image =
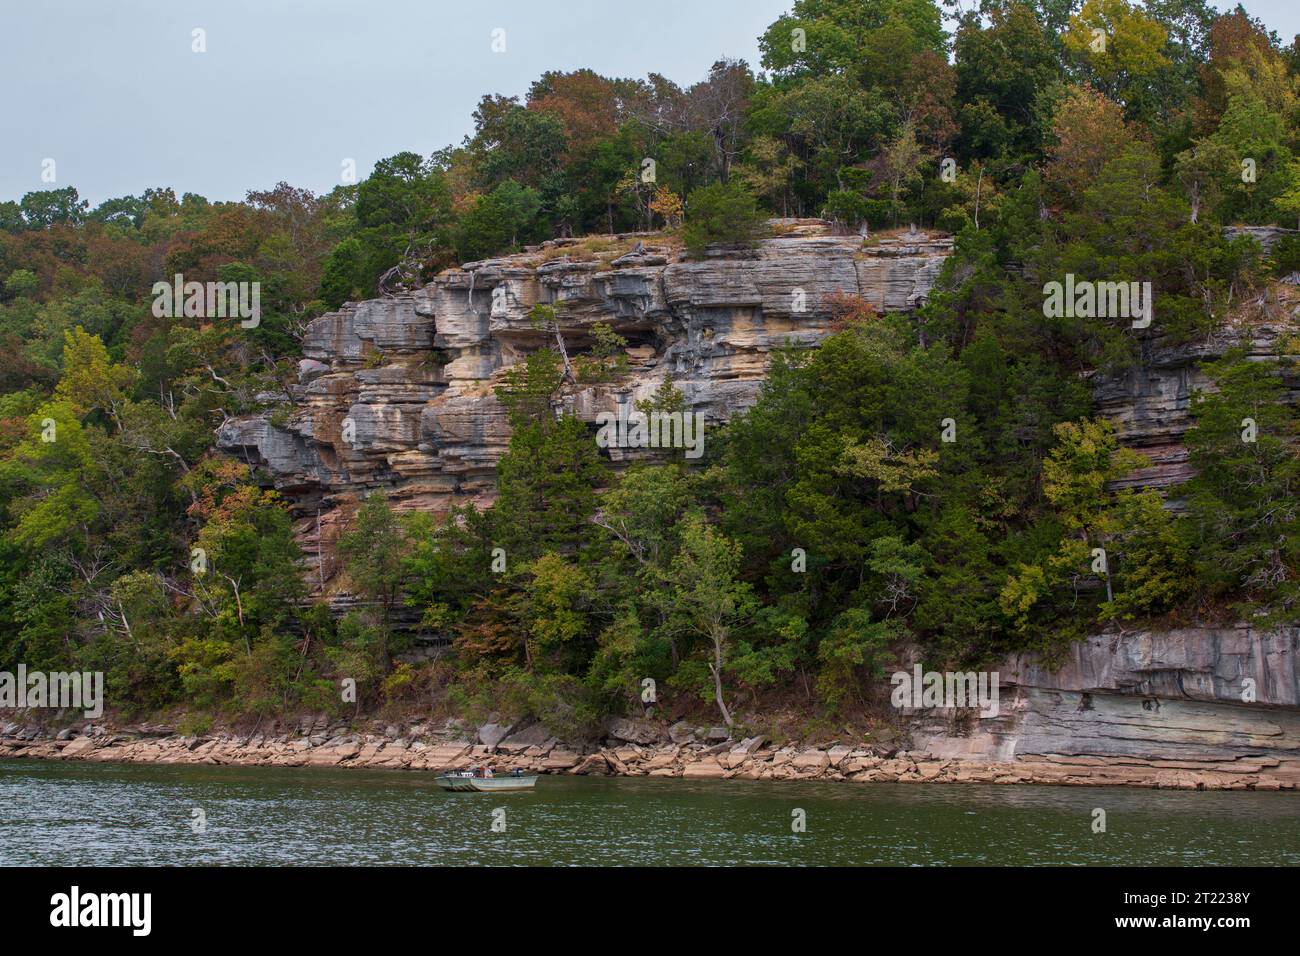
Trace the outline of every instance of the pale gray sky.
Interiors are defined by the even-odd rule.
[[[699,80],[719,56],[745,58],[758,67],[757,35],[792,4],[789,0],[211,0],[0,0],[0,88],[6,92],[0,114],[0,200],[20,198],[23,192],[72,185],[93,203],[160,185],[219,199],[241,199],[248,189],[269,187],[281,179],[323,193],[338,183],[342,160],[353,157],[362,178],[376,160],[408,148],[425,154],[461,139],[471,128],[470,114],[483,93],[521,95],[544,70],[588,67],[607,75],[642,77],[654,70],[684,85]],[[1246,8],[1287,40],[1300,31],[1300,5],[1294,0],[1248,0]],[[206,30],[207,53],[192,53],[191,30]],[[491,52],[492,30],[505,29],[506,53]],[[56,161],[56,183],[41,181],[42,160]]]

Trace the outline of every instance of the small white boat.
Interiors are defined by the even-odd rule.
[[[473,770],[467,770],[439,775],[433,781],[444,790],[459,792],[506,792],[531,790],[535,788],[537,775],[524,774],[518,771],[499,776],[481,776]]]

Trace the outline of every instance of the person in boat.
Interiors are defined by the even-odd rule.
[[[483,767],[483,776],[486,778],[492,778],[494,775],[492,769],[489,767]]]

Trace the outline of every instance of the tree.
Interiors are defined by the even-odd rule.
[[[898,134],[882,151],[881,162],[884,182],[888,184],[890,201],[896,225],[900,201],[900,197],[904,190],[919,185],[922,179],[918,171],[921,164],[930,158],[917,142],[915,124],[908,122],[903,124]]]
[[[542,204],[536,191],[508,179],[487,195],[479,197],[469,211],[462,215],[456,230],[456,249],[462,261],[470,261],[514,251],[522,240],[530,239]]]
[[[1253,90],[1248,92],[1231,94],[1218,127],[1208,139],[1233,158],[1234,175],[1229,178],[1229,187],[1218,211],[1223,221],[1261,223],[1274,223],[1280,208],[1276,201],[1294,185],[1289,173],[1292,155],[1288,122],[1285,114],[1274,109]],[[1243,164],[1248,160],[1255,174],[1250,178],[1243,175]]]
[[[780,211],[783,217],[791,216],[792,188],[796,176],[804,163],[792,153],[784,141],[772,135],[762,135],[751,141],[748,148],[746,159],[735,167],[735,175],[759,197],[763,198],[771,209]]]
[[[337,244],[331,251],[325,263],[320,286],[320,296],[330,308],[337,309],[346,301],[359,301],[372,291],[375,278],[371,273],[364,244],[358,237],[350,237]]]
[[[721,182],[727,182],[734,162],[744,146],[745,117],[755,81],[745,61],[721,60],[714,63],[707,78],[691,87],[684,96],[690,125],[712,138],[715,154],[716,169]]]
[[[765,218],[758,208],[753,196],[742,184],[734,183],[717,183],[694,190],[688,198],[686,206],[687,220],[683,236],[687,248],[693,255],[701,256],[710,244],[746,245],[755,242]]]
[[[74,226],[79,224],[83,221],[89,206],[88,201],[80,200],[77,189],[69,186],[60,189],[31,192],[24,195],[21,201],[20,206],[23,218],[28,228],[43,229],[58,224]]]
[[[892,111],[886,98],[877,90],[864,88],[846,76],[831,75],[801,81],[789,89],[770,88],[754,96],[753,121],[760,134],[780,137],[796,146],[816,189],[824,193],[832,188],[845,189],[843,170],[867,153],[870,147],[890,124]]]
[[[587,68],[569,72],[549,71],[532,84],[527,99],[528,108],[557,118],[562,122],[567,155],[572,158],[589,150],[598,142],[613,135],[620,120],[620,97],[626,93],[627,81],[610,80]]]
[[[1065,47],[1086,64],[1099,88],[1125,107],[1129,118],[1147,118],[1156,109],[1154,83],[1156,76],[1171,65],[1166,53],[1168,34],[1160,22],[1127,0],[1085,0],[1081,9],[1070,21],[1070,26],[1064,37]]]
[[[790,13],[777,19],[759,39],[763,65],[783,80],[824,76],[832,73],[854,71],[861,66],[877,32],[903,25],[916,48],[939,53],[945,52],[946,38],[938,5],[926,0],[796,0]],[[803,43],[796,43],[795,29],[803,31]]]
[[[55,391],[56,397],[66,401],[82,416],[97,410],[107,414],[120,430],[126,403],[125,389],[134,381],[135,373],[130,368],[112,363],[102,341],[96,336],[89,335],[79,326],[72,330],[64,333],[65,344],[63,356],[64,372]]]
[[[1128,490],[1121,492],[1116,501],[1116,530],[1112,536],[1107,561],[1109,572],[1107,580],[1116,582],[1112,595],[1102,607],[1103,616],[1131,621],[1140,614],[1157,614],[1177,607],[1193,589],[1195,577],[1188,532],[1189,521],[1175,517],[1165,506],[1160,494],[1151,488],[1138,493]]]
[[[561,166],[568,146],[564,120],[550,109],[525,107],[510,99],[486,97],[475,114],[476,132],[468,147],[477,162],[477,186],[489,190],[508,179],[526,186],[540,187],[544,179]]]
[[[1285,176],[1288,184],[1286,190],[1274,199],[1274,203],[1284,216],[1294,217],[1298,228],[1300,228],[1300,159],[1292,159],[1285,169]]]
[[[381,288],[412,283],[431,262],[436,246],[446,245],[451,221],[451,195],[444,171],[415,153],[403,152],[379,161],[369,177],[358,186],[355,213],[362,241],[366,244],[370,270]]]
[[[1195,558],[1199,576],[1210,596],[1235,601],[1240,611],[1259,613],[1264,621],[1288,619],[1300,594],[1300,505],[1296,496],[1300,481],[1300,456],[1296,455],[1300,430],[1293,409],[1280,400],[1285,387],[1282,362],[1253,362],[1239,348],[1203,367],[1216,389],[1197,392],[1191,410],[1196,425],[1186,434],[1190,458],[1198,473],[1188,485],[1188,499],[1195,530]]]
[[[532,670],[541,658],[548,656],[555,658],[547,669],[562,672],[578,671],[590,655],[590,648],[581,646],[590,629],[589,616],[597,597],[592,581],[584,571],[553,553],[547,553],[525,566],[524,605],[521,623],[527,634],[525,645],[527,665]]]
[[[578,548],[585,537],[587,524],[596,507],[595,489],[605,483],[606,468],[594,440],[584,424],[573,415],[556,414],[551,405],[563,379],[559,354],[549,348],[531,353],[525,362],[509,370],[495,394],[508,411],[512,432],[508,451],[498,466],[495,534],[512,561],[527,560],[549,550],[565,555]]]
[[[1049,151],[1050,160],[1045,172],[1045,181],[1065,203],[1077,203],[1086,187],[1093,183],[1103,167],[1134,139],[1125,122],[1119,107],[1089,87],[1075,85],[1058,104],[1052,126],[1053,142]]]
[[[1110,539],[1123,529],[1107,486],[1146,462],[1143,457],[1119,445],[1109,421],[1084,419],[1076,423],[1062,422],[1053,429],[1058,440],[1042,467],[1043,494],[1052,505],[1062,534],[1058,546],[1035,565],[1021,565],[1017,573],[1010,576],[1001,596],[1003,607],[1021,630],[1029,628],[1030,610],[1068,580],[1074,582],[1075,594],[1086,567],[1099,567],[1108,602],[1115,599],[1108,564],[1097,565],[1096,547],[1105,555]]]
[[[252,483],[247,468],[234,462],[209,459],[185,475],[183,482],[195,495],[188,514],[202,525],[193,542],[205,558],[202,563],[191,566],[191,595],[204,619],[204,640],[190,648],[189,671],[197,680],[200,675],[214,676],[218,683],[236,685],[236,669],[218,664],[232,657],[231,647],[242,649],[244,658],[252,660],[256,642],[281,632],[292,621],[305,590],[301,568],[301,552],[296,543],[287,506],[276,492],[262,490]],[[187,673],[186,654],[181,655],[182,678]],[[215,665],[216,675],[207,674]]]
[[[1212,209],[1216,206],[1236,166],[1236,158],[1228,148],[1211,140],[1202,140],[1191,148],[1178,154],[1175,160],[1175,175],[1189,202],[1191,211],[1190,223],[1198,223],[1202,205]]]
[[[681,225],[684,212],[684,207],[681,197],[666,187],[660,186],[656,191],[654,197],[650,203],[650,211],[661,218],[668,229],[674,229]]]
[[[18,297],[31,298],[37,290],[39,284],[36,274],[26,269],[15,269],[3,283],[3,287],[6,297],[14,298]]]
[[[1239,7],[1214,19],[1209,27],[1207,43],[1210,58],[1199,66],[1200,94],[1195,104],[1194,128],[1198,135],[1207,135],[1214,130],[1227,107],[1231,96],[1249,93],[1262,94],[1266,88],[1271,90],[1271,108],[1283,113],[1294,94],[1294,80],[1276,46],[1276,40],[1263,25]]]
[[[339,538],[337,547],[349,576],[362,594],[378,602],[381,611],[380,622],[385,628],[389,625],[392,611],[400,599],[406,570],[404,560],[408,551],[408,540],[400,521],[381,490],[369,494],[358,510],[354,526]]]
[[[7,486],[11,512],[6,537],[12,543],[34,552],[58,543],[75,544],[86,539],[88,530],[100,516],[103,507],[92,490],[100,483],[94,479],[99,468],[93,430],[83,427],[79,410],[67,401],[56,401],[42,405],[26,422],[29,436],[14,446],[0,465],[0,475]]]
[[[673,560],[667,576],[671,599],[667,626],[676,633],[695,636],[705,641],[713,699],[727,727],[732,728],[735,719],[724,701],[724,673],[729,664],[734,632],[752,619],[756,607],[751,587],[738,579],[741,556],[740,547],[700,518],[687,516],[681,535],[681,549]]]
[[[1042,26],[1029,5],[1016,3],[991,9],[987,27],[975,15],[962,18],[954,39],[955,96],[959,107],[960,159],[1007,157],[1012,160],[1031,159],[1040,156],[1047,130],[1037,105],[1042,93],[1060,78],[1061,66]]]

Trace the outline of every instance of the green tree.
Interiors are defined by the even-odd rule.
[[[444,171],[432,162],[410,152],[403,152],[379,161],[370,176],[358,186],[355,213],[360,238],[366,245],[369,271],[381,289],[416,282],[433,261],[438,247],[448,245],[452,221],[451,194]],[[366,285],[367,293],[374,286]]]
[[[74,226],[83,222],[89,206],[88,202],[80,199],[76,189],[70,186],[59,189],[30,192],[23,196],[20,205],[23,218],[28,228],[41,229],[58,224]]]
[[[882,33],[896,42],[899,33],[904,33],[913,49],[942,53],[946,51],[946,40],[939,8],[929,0],[796,0],[790,14],[778,18],[759,39],[763,66],[783,79],[856,71],[862,66],[865,56],[879,47],[877,39]],[[796,42],[795,30],[802,30],[802,42]],[[896,48],[889,52],[893,55],[901,52]]]
[[[392,612],[401,599],[406,569],[405,559],[408,551],[408,538],[399,518],[388,502],[387,497],[381,490],[370,493],[358,510],[354,526],[338,539],[338,550],[350,578],[363,595],[378,603],[380,611],[380,624],[385,627],[390,626]]]
[[[694,255],[703,255],[709,244],[720,243],[735,245],[752,244],[757,238],[765,218],[748,189],[736,181],[728,184],[717,183],[696,189],[689,195],[686,206],[686,222],[683,237],[687,249]]]
[[[1216,389],[1197,392],[1191,409],[1195,424],[1186,437],[1191,460],[1198,473],[1188,485],[1188,500],[1195,531],[1195,558],[1199,577],[1209,597],[1233,601],[1241,611],[1262,613],[1264,620],[1281,620],[1294,613],[1300,555],[1296,524],[1300,516],[1296,493],[1300,472],[1297,443],[1300,433],[1293,410],[1280,399],[1285,387],[1282,363],[1251,361],[1238,349],[1203,367]]]
[[[757,608],[750,585],[738,579],[741,556],[740,547],[699,517],[687,517],[681,533],[681,547],[668,572],[667,582],[670,588],[671,608],[666,626],[675,632],[702,641],[710,680],[710,692],[727,727],[733,726],[734,718],[725,701],[724,674],[730,664],[735,632],[750,622]]]

